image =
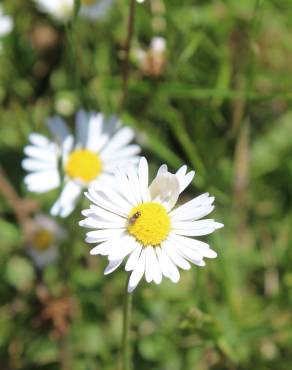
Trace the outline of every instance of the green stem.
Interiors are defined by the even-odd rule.
[[[127,33],[127,37],[124,48],[125,53],[125,57],[124,62],[122,74],[123,86],[122,98],[121,102],[120,109],[123,109],[124,106],[127,98],[128,91],[129,69],[130,65],[129,60],[132,40],[134,31],[134,27],[135,11],[136,0],[130,0],[130,3],[128,19]]]
[[[122,346],[122,370],[129,370],[131,369],[130,362],[131,364],[130,355],[130,330],[131,311],[132,309],[132,293],[128,293],[127,289],[129,278],[128,278],[126,282],[124,298],[123,315],[123,325]]]

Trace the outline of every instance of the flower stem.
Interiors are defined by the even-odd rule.
[[[123,91],[121,105],[121,109],[123,108],[127,98],[128,89],[129,69],[130,64],[129,61],[130,52],[134,29],[135,10],[136,0],[130,0],[129,15],[128,14],[127,36],[124,48],[125,53],[125,57],[124,62],[122,74],[123,86]]]
[[[122,346],[122,370],[129,370],[131,369],[130,362],[131,364],[130,355],[130,339],[129,341],[130,333],[130,322],[131,318],[132,302],[132,293],[128,293],[127,289],[129,278],[128,278],[126,282],[124,298],[123,315],[123,325]]]

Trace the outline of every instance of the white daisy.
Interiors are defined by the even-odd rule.
[[[135,164],[139,161],[138,154],[141,148],[137,145],[128,145],[134,137],[134,131],[127,127],[121,127],[120,121],[113,116],[107,120],[101,113],[88,113],[82,110],[76,116],[76,138],[69,132],[65,122],[58,116],[53,117],[48,120],[49,127],[56,140],[51,141],[42,135],[35,133],[30,134],[31,145],[26,146],[24,151],[27,156],[22,163],[23,168],[31,173],[23,179],[29,191],[43,193],[63,185],[61,193],[51,210],[51,214],[55,216],[67,217],[72,212],[83,189],[95,181],[100,180],[104,183],[111,183],[113,179],[112,172],[116,166],[122,166],[130,163]]]
[[[4,14],[2,5],[0,3],[0,37],[4,36],[8,34],[12,31],[13,27],[13,21],[11,17],[7,15]]]
[[[115,170],[116,189],[95,184],[91,185],[85,194],[93,203],[90,208],[81,212],[86,218],[80,222],[80,226],[96,229],[87,233],[86,241],[90,243],[100,243],[89,252],[93,255],[101,254],[108,257],[109,263],[104,273],[109,274],[119,267],[127,255],[128,257],[125,267],[125,271],[131,271],[128,287],[129,292],[133,291],[145,273],[146,282],[154,281],[157,285],[161,282],[163,275],[175,283],[179,281],[180,275],[178,267],[187,270],[191,267],[190,262],[199,266],[205,266],[204,258],[214,258],[218,255],[204,242],[191,238],[198,236],[207,235],[224,225],[211,219],[199,220],[211,212],[214,208],[213,203],[215,197],[210,197],[207,192],[174,209],[180,193],[190,184],[194,175],[193,171],[187,173],[187,167],[183,166],[175,174],[169,173],[166,165],[162,165],[159,169],[156,177],[148,187],[148,164],[145,158],[140,158],[138,170],[129,165],[126,169],[119,169]]]
[[[60,242],[65,236],[65,231],[52,219],[42,214],[37,214],[34,219],[32,237],[30,243],[27,247],[27,252],[33,261],[36,266],[40,269],[51,263],[55,262],[59,255],[58,246]]]
[[[74,11],[74,0],[34,0],[39,10],[47,13],[54,18],[62,22],[66,22],[72,18]],[[103,17],[113,2],[113,0],[81,0],[80,3],[81,5],[79,14],[84,17],[93,20],[99,19]]]

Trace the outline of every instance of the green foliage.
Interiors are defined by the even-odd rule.
[[[81,107],[120,116],[124,123],[135,128],[138,142],[149,160],[152,173],[165,161],[173,171],[184,163],[197,171],[191,188],[183,196],[184,200],[207,190],[216,196],[216,209],[214,217],[225,224],[225,228],[211,237],[205,238],[219,254],[217,260],[209,260],[206,267],[183,272],[178,286],[164,280],[160,286],[141,284],[135,292],[132,336],[134,369],[184,370],[267,369],[286,370],[291,367],[292,239],[291,227],[292,173],[291,47],[292,39],[290,29],[292,6],[290,1],[233,0],[181,1],[148,1],[136,5],[135,23],[131,54],[127,98],[121,107],[123,95],[124,45],[127,35],[128,2],[118,1],[103,20],[92,22],[77,16],[80,1],[75,1],[75,18],[66,27],[37,11],[32,1],[4,1],[5,10],[13,15],[15,24],[12,32],[1,40],[0,67],[0,163],[16,191],[23,197],[37,199],[43,212],[49,209],[56,196],[54,192],[41,196],[30,194],[25,190],[20,162],[28,134],[33,131],[47,133],[45,122],[50,114],[59,114],[72,123],[75,112]],[[126,273],[121,269],[108,277],[103,276],[104,258],[90,256],[83,240],[84,232],[76,226],[81,214],[78,210],[66,220],[58,220],[68,231],[67,239],[62,242],[59,262],[46,268],[40,273],[27,255],[21,226],[8,199],[0,197],[0,369],[34,369],[111,370],[117,368],[121,329],[121,310]],[[135,47],[147,49],[153,36],[165,36],[167,44],[166,65],[159,76],[146,74],[135,58]],[[46,310],[52,302],[65,298],[69,303],[60,305],[51,318]]]

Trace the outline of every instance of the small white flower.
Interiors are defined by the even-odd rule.
[[[204,258],[214,258],[218,255],[204,242],[191,238],[198,236],[207,235],[224,225],[211,219],[199,220],[211,212],[214,208],[213,203],[215,197],[210,197],[207,192],[174,209],[180,193],[190,184],[194,176],[194,171],[187,173],[187,167],[183,166],[174,174],[168,172],[167,166],[163,165],[159,168],[156,178],[148,186],[148,164],[146,158],[140,158],[138,170],[131,166],[125,170],[119,169],[115,170],[116,189],[95,184],[90,186],[85,196],[94,203],[90,208],[81,212],[86,218],[78,223],[83,227],[96,229],[87,233],[86,239],[87,243],[100,243],[89,252],[93,255],[101,254],[108,257],[109,263],[104,273],[109,274],[119,267],[126,256],[129,256],[125,266],[125,271],[131,271],[128,287],[129,292],[134,290],[144,274],[147,282],[153,281],[157,284],[161,283],[163,275],[175,283],[179,281],[180,277],[178,267],[187,270],[191,267],[190,262],[199,266],[205,266]]]
[[[39,10],[48,14],[59,21],[64,22],[70,20],[73,14],[74,4],[74,0],[34,0]]]
[[[41,134],[33,133],[29,135],[31,144],[23,149],[27,157],[22,162],[22,167],[30,173],[23,179],[29,191],[43,193],[63,185],[61,193],[51,210],[51,214],[55,216],[67,217],[73,211],[83,189],[97,180],[106,183],[111,183],[113,179],[112,173],[115,167],[131,163],[136,164],[140,158],[136,155],[140,152],[140,147],[134,144],[128,145],[134,137],[134,131],[128,127],[121,127],[121,123],[113,116],[107,120],[101,113],[88,113],[82,110],[76,116],[76,139],[70,133],[64,121],[58,116],[53,117],[48,120],[49,127],[55,138],[54,143]]]
[[[0,37],[4,36],[8,34],[12,31],[13,27],[13,22],[12,17],[9,16],[4,14],[2,6],[0,4]]]
[[[74,0],[34,0],[37,5],[39,10],[47,13],[54,18],[62,22],[66,22],[72,18],[74,11]],[[93,20],[99,19],[105,16],[106,12],[112,4],[114,0],[81,0],[80,15],[86,18]]]
[[[42,214],[37,214],[34,219],[33,226],[33,230],[32,237],[30,243],[27,247],[27,252],[33,261],[36,266],[40,269],[51,263],[55,262],[59,255],[58,246],[59,242],[65,237],[65,231],[52,219]]]

